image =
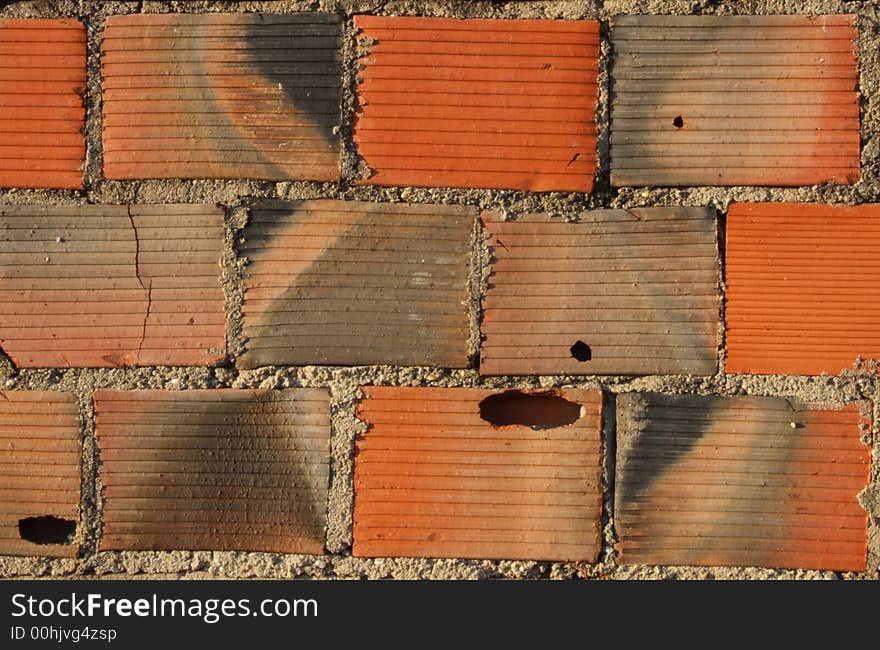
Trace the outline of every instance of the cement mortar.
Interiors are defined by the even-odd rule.
[[[626,0],[493,2],[328,0],[257,2],[98,2],[94,0],[0,2],[0,17],[75,17],[88,24],[88,62],[85,190],[77,191],[0,189],[0,204],[157,203],[219,203],[227,206],[225,247],[221,274],[226,300],[230,365],[217,368],[174,368],[18,370],[0,353],[0,388],[11,390],[42,389],[72,391],[78,396],[84,432],[81,522],[76,536],[83,549],[78,559],[0,557],[0,577],[139,579],[163,578],[474,579],[499,578],[522,579],[880,579],[880,436],[878,432],[880,381],[871,368],[855,369],[838,376],[799,377],[742,375],[618,377],[612,376],[480,377],[476,371],[384,366],[237,369],[233,362],[243,347],[241,315],[244,261],[234,246],[247,218],[247,207],[260,199],[331,198],[368,201],[461,204],[511,215],[539,211],[572,219],[583,209],[669,205],[714,207],[722,213],[732,201],[787,201],[855,204],[880,201],[880,56],[878,52],[878,7],[872,2],[752,0],[738,2],[661,0]],[[613,407],[614,394],[630,390],[709,395],[769,395],[836,404],[867,400],[873,404],[873,429],[862,436],[872,448],[872,482],[858,497],[869,516],[868,571],[856,573],[751,568],[618,566],[614,562],[613,476],[615,429],[613,411],[607,411],[603,430],[604,544],[599,564],[431,559],[364,559],[351,557],[354,440],[367,427],[354,416],[361,385],[500,387],[601,387],[605,392],[605,407]],[[695,14],[859,14],[862,159],[860,182],[850,186],[824,185],[794,188],[718,187],[612,189],[609,184],[609,71],[613,54],[607,41],[609,16],[626,13]],[[599,105],[597,111],[599,165],[593,194],[421,188],[360,187],[354,183],[364,169],[351,138],[356,109],[357,46],[350,16],[356,13],[461,17],[580,19],[600,19],[603,39],[599,63]],[[342,115],[343,177],[340,183],[281,182],[275,183],[241,180],[175,180],[109,181],[101,178],[102,161],[99,38],[106,15],[167,12],[328,11],[347,16],[342,49],[344,63]],[[331,469],[326,556],[231,552],[96,552],[102,523],[92,396],[95,389],[285,388],[298,386],[331,388]],[[480,297],[489,277],[486,237],[478,223],[475,227],[469,310],[471,322],[469,349],[475,363],[479,345]],[[719,348],[719,368],[723,368],[723,350]]]

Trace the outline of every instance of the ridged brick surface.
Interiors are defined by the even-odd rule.
[[[488,231],[492,270],[483,304],[481,374],[715,374],[717,367],[717,332],[719,324],[719,270],[714,212],[699,208],[643,208],[628,210],[603,210],[581,213],[578,222],[568,222],[541,214],[524,215],[508,222],[492,212],[482,215]]]
[[[340,18],[333,14],[306,13],[285,15],[244,13],[238,14],[177,14],[108,16],[102,42],[104,164],[108,179],[167,178],[235,178],[334,181],[339,179],[340,141],[334,130],[339,126],[342,82],[339,54]]]
[[[81,188],[83,184],[83,167],[85,159],[85,146],[83,134],[85,111],[83,104],[86,82],[86,34],[84,26],[75,20],[33,19],[0,19],[0,187],[39,188]]]
[[[257,390],[220,389],[181,391],[95,391],[96,429],[101,463],[99,472],[103,488],[103,529],[100,550],[232,550],[323,554],[329,474],[329,394],[325,389]]]
[[[28,518],[55,517],[74,523],[79,522],[81,442],[79,411],[74,394],[51,391],[0,391],[0,554],[63,557],[75,557],[78,551],[77,544],[37,544],[21,538],[19,521]]]
[[[843,206],[775,203],[731,204],[726,225],[726,370],[732,373],[837,374],[854,366],[857,358],[880,360],[879,310],[868,298],[880,283],[880,266],[875,255],[880,238],[880,205]]]
[[[321,364],[340,365],[375,364],[420,365],[463,367],[468,363],[467,285],[475,211],[465,207],[314,200],[291,203],[268,203],[252,211],[239,248],[247,261],[243,312],[247,352],[238,358],[241,366]]]
[[[498,427],[481,418],[480,401],[501,391],[449,388],[363,387],[366,398],[358,403],[358,417],[368,423],[370,429],[357,442],[355,465],[354,556],[393,556],[537,559],[595,561],[600,545],[601,488],[600,481],[601,392],[593,390],[561,390],[558,395],[573,402],[579,416],[573,424],[548,428],[515,424]]]
[[[353,134],[358,151],[373,174],[364,182],[377,185],[591,191],[596,170],[596,112],[599,39],[598,22],[588,21],[448,19],[434,18],[361,16],[353,18],[364,50],[358,95],[361,111]]]
[[[649,185],[807,185],[831,181],[844,184],[859,180],[860,145],[856,15],[826,16],[616,16],[612,18],[613,69],[612,76],[611,180],[614,186]]]
[[[853,404],[841,409],[772,397],[718,397],[627,394],[617,397],[617,469],[614,518],[620,537],[618,548],[622,564],[763,566],[767,567],[862,571],[866,570],[867,514],[858,504],[858,493],[869,483],[870,449],[860,441],[860,404]]]
[[[224,236],[223,211],[213,205],[154,205],[0,206],[0,346],[19,367],[106,367],[162,365],[213,365],[226,358],[224,296],[220,284],[220,260]]]

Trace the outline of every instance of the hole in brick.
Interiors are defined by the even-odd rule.
[[[537,429],[548,429],[572,424],[580,418],[581,406],[564,398],[552,391],[529,393],[517,390],[510,390],[484,398],[479,405],[481,418],[497,427],[513,425],[522,425]]]
[[[589,361],[592,357],[591,349],[589,345],[578,339],[571,347],[570,352],[573,358],[581,362]]]
[[[18,522],[19,536],[24,540],[38,545],[57,544],[68,544],[72,543],[77,524],[73,521],[52,516],[22,518]]]
[[[679,115],[673,118],[673,126],[678,129],[683,128],[684,124],[683,116]]]

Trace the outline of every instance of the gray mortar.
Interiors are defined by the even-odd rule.
[[[230,578],[570,579],[574,578],[659,579],[880,579],[880,382],[870,366],[833,376],[801,377],[774,375],[654,376],[572,376],[480,377],[477,371],[385,366],[236,369],[233,361],[243,348],[241,310],[245,262],[235,249],[246,218],[246,208],[263,198],[289,200],[313,198],[468,205],[509,215],[542,211],[571,220],[583,209],[668,205],[714,207],[723,213],[732,201],[793,201],[855,204],[880,201],[880,9],[871,1],[803,0],[693,1],[671,0],[567,0],[512,2],[476,2],[397,0],[297,0],[266,2],[99,2],[90,0],[0,2],[0,17],[74,17],[88,24],[88,55],[85,189],[80,191],[0,189],[0,204],[143,203],[217,203],[228,207],[221,275],[226,300],[229,354],[233,364],[217,368],[17,369],[0,350],[0,387],[13,390],[42,389],[72,391],[79,402],[84,433],[81,522],[76,535],[83,551],[77,560],[0,556],[0,577],[101,577],[105,579]],[[613,499],[615,416],[607,410],[603,427],[604,546],[598,564],[545,562],[387,558],[363,559],[350,556],[353,500],[353,460],[356,437],[367,429],[354,415],[360,386],[373,384],[409,386],[456,386],[489,388],[602,387],[608,406],[617,392],[640,391],[710,395],[767,395],[838,404],[867,400],[873,403],[873,428],[863,436],[872,449],[871,483],[858,497],[869,516],[868,571],[861,573],[750,568],[615,566]],[[862,160],[860,181],[852,186],[823,185],[797,188],[712,187],[612,189],[609,184],[610,70],[609,17],[624,13],[702,14],[706,15],[859,13]],[[367,187],[355,184],[364,171],[351,136],[356,112],[357,44],[350,16],[356,13],[458,17],[590,19],[602,20],[597,118],[599,163],[593,193]],[[288,182],[274,183],[244,180],[171,180],[109,181],[101,178],[100,32],[105,16],[125,13],[270,11],[274,12],[325,11],[347,15],[343,26],[342,179],[340,183]],[[331,475],[325,556],[230,552],[97,552],[102,519],[92,396],[95,389],[285,388],[301,386],[331,389]],[[490,273],[486,237],[479,222],[475,227],[470,301],[471,331],[469,350],[476,361],[482,296]]]

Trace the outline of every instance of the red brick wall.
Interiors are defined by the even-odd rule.
[[[876,46],[854,2],[826,16],[648,16],[622,2],[592,3],[440,3],[440,16],[374,16],[356,1],[351,15],[315,13],[293,1],[277,14],[231,13],[227,4],[188,13],[128,14],[99,2],[65,3],[37,12],[27,3],[8,3],[0,18],[0,576],[90,574],[365,577],[879,577],[878,501],[876,249],[880,124]]]

